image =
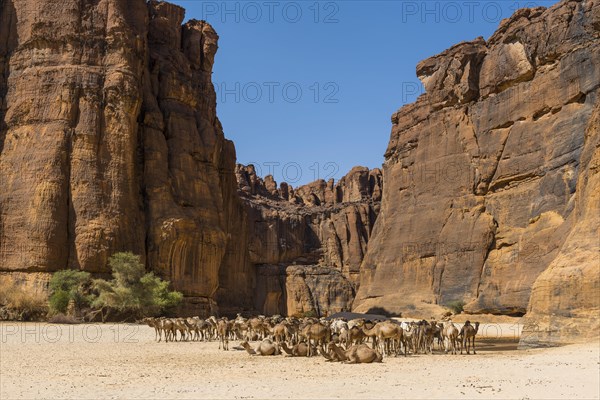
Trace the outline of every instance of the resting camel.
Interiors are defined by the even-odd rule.
[[[308,344],[305,342],[301,342],[295,345],[290,349],[285,342],[280,343],[280,347],[284,352],[293,357],[306,357],[308,354],[308,349],[309,351]],[[312,353],[315,354],[316,350],[313,345]]]
[[[280,353],[279,347],[269,339],[265,339],[254,349],[249,345],[247,341],[243,342],[239,344],[251,355],[268,356],[279,355]]]
[[[365,363],[382,362],[382,355],[377,350],[371,349],[368,345],[364,344],[351,346],[348,350],[344,350],[331,341],[328,346],[329,354],[322,352],[323,356],[329,360],[327,361],[340,361],[349,364]]]
[[[450,349],[453,355],[457,353],[458,338],[459,332],[458,328],[453,324],[451,320],[444,323],[443,336],[446,342],[445,351],[447,354]]]
[[[462,340],[461,355],[463,351],[463,348],[466,349],[467,354],[469,354],[470,348],[472,343],[473,350],[473,354],[476,354],[475,347],[475,337],[477,333],[480,323],[475,321],[475,327],[472,326],[469,320],[467,320],[461,330],[459,336],[462,336]]]

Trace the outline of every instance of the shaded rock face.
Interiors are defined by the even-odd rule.
[[[355,292],[354,285],[338,270],[334,268],[315,265],[292,266],[278,265],[259,265],[257,269],[257,283],[255,301],[258,311],[267,315],[314,316],[324,316],[349,310],[353,301]]]
[[[320,180],[295,189],[284,183],[278,186],[270,175],[262,179],[255,174],[254,166],[238,166],[236,171],[239,191],[248,217],[249,242],[248,246],[250,262],[257,267],[255,299],[255,309],[265,314],[300,315],[306,314],[325,315],[350,310],[359,280],[360,268],[378,212],[383,184],[380,170],[355,167],[337,183]]]
[[[598,314],[599,225],[598,220],[598,129],[597,108],[600,83],[600,1],[564,1],[550,8],[523,9],[504,22],[487,42],[480,38],[472,42],[460,44],[419,64],[416,71],[427,91],[415,103],[404,106],[392,118],[393,127],[383,170],[386,185],[379,214],[361,270],[360,286],[353,309],[362,312],[374,306],[405,313],[439,312],[449,302],[462,301],[468,312],[543,316],[551,314],[570,316]]]
[[[236,193],[234,145],[225,138],[216,114],[215,93],[210,80],[218,36],[206,22],[191,20],[183,26],[184,9],[170,4],[153,1],[102,0],[94,2],[68,0],[63,2],[3,0],[0,4],[0,232],[0,270],[16,273],[48,272],[70,268],[106,274],[108,256],[119,251],[131,251],[142,256],[150,269],[171,280],[197,308],[189,312],[210,311],[219,297],[219,288],[237,288],[236,302],[250,304],[254,277],[247,259],[244,212]]]

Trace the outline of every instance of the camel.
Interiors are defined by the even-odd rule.
[[[341,336],[341,334],[349,329],[348,323],[345,320],[341,319],[336,319],[332,321],[331,320],[330,327],[332,334],[336,334],[340,336]]]
[[[415,339],[416,337],[415,332],[414,325],[410,324],[405,324],[406,328],[403,329],[404,342],[405,350],[405,355],[411,348],[413,353],[416,353],[415,348]]]
[[[475,321],[475,327],[472,326],[469,320],[467,320],[461,330],[458,336],[462,336],[462,340],[461,355],[464,347],[468,355],[470,352],[471,343],[473,348],[473,354],[476,354],[475,347],[475,337],[478,331],[480,323]]]
[[[200,332],[199,328],[198,323],[201,319],[198,317],[189,317],[183,320],[187,328],[187,332],[190,339],[194,341],[199,340],[200,338]]]
[[[432,329],[432,340],[433,340],[437,339],[438,348],[441,350],[443,347],[444,340],[443,339],[443,333],[444,325],[441,323],[437,323],[434,319],[431,323]]]
[[[187,341],[187,335],[188,327],[186,324],[185,319],[181,318],[174,318],[176,319],[172,319],[173,326],[172,333],[173,331],[175,341],[177,341],[177,336],[176,332],[179,331],[180,335],[180,341]]]
[[[207,321],[200,319],[195,323],[197,327],[200,332],[202,341],[210,341],[212,334],[212,325]]]
[[[160,329],[162,329],[164,333],[165,337],[165,342],[172,341],[176,340],[176,329],[173,320],[169,319],[165,319],[161,318],[159,322]]]
[[[217,337],[217,328],[218,322],[215,316],[210,316],[206,321],[209,325],[208,333],[209,335],[209,340]]]
[[[388,321],[378,323],[371,329],[362,328],[363,333],[367,336],[373,338],[373,349],[377,348],[378,343],[383,346],[383,351],[388,355],[391,353],[390,340],[398,340],[401,342],[403,339],[403,331],[400,326]]]
[[[348,348],[355,344],[362,344],[365,339],[365,335],[362,330],[362,329],[357,326],[354,326],[350,328],[345,332],[346,348]]]
[[[239,345],[244,348],[250,355],[267,356],[277,355],[281,354],[278,345],[274,343],[269,339],[264,339],[254,350],[246,340]]]
[[[429,352],[431,355],[433,352],[433,342],[438,328],[435,322],[430,323],[425,320],[422,320],[413,325],[414,330],[413,339],[413,346],[416,354],[417,353],[422,350],[425,354]]]
[[[302,330],[302,336],[304,336],[309,346],[309,348],[307,356],[309,357],[314,354],[312,350],[311,342],[314,338],[314,345],[317,346],[321,343],[323,344],[329,341],[331,337],[331,334],[328,326],[323,325],[320,323],[313,323],[305,326]]]
[[[281,322],[276,325],[271,329],[271,333],[273,336],[274,340],[278,343],[284,342],[287,338],[292,336],[292,334],[286,322]]]
[[[308,349],[309,351],[308,344],[305,342],[301,342],[295,345],[290,349],[287,345],[285,341],[280,344],[280,348],[286,353],[290,356],[295,357],[306,357],[308,354]],[[315,354],[316,350],[313,345],[312,353],[313,352]]]
[[[449,321],[445,322],[443,330],[443,336],[446,340],[445,351],[447,354],[450,349],[453,355],[457,353],[458,337],[459,331],[450,319]]]
[[[219,320],[217,324],[217,334],[220,341],[219,345],[219,349],[223,348],[223,350],[229,350],[229,341],[230,325],[228,321],[226,320]]]
[[[142,319],[142,323],[144,323],[149,326],[154,328],[155,330],[155,340],[157,340],[157,338],[159,343],[162,339],[162,333],[159,321],[158,319],[150,317],[148,317]]]
[[[252,338],[255,334],[260,339],[264,338],[266,334],[266,328],[264,322],[264,317],[260,316],[256,318],[252,318],[248,320],[249,329],[249,333]]]
[[[322,355],[330,361],[340,361],[344,363],[350,364],[365,363],[382,362],[383,357],[377,350],[371,349],[367,344],[355,345],[351,346],[348,350],[344,350],[331,341],[328,346],[329,354],[322,351]]]

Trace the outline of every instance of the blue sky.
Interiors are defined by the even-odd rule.
[[[204,19],[213,25],[220,37],[213,77],[218,99],[217,110],[227,136],[236,143],[238,162],[255,164],[261,175],[273,174],[278,183],[284,180],[296,186],[321,178],[340,178],[356,165],[381,167],[391,128],[390,116],[405,103],[413,102],[421,88],[414,71],[417,63],[459,42],[482,36],[487,39],[495,30],[502,18],[508,18],[518,7],[549,6],[558,1],[325,1],[172,1],[186,8],[186,19]]]

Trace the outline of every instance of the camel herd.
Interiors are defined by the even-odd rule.
[[[416,354],[433,354],[435,347],[446,353],[476,354],[475,340],[479,327],[479,322],[472,324],[468,320],[460,329],[452,321],[438,322],[434,320],[428,321],[399,322],[394,320],[372,321],[361,319],[348,320],[341,318],[331,320],[312,318],[300,318],[275,316],[271,317],[260,316],[246,319],[239,315],[234,319],[211,317],[205,320],[198,317],[182,318],[145,318],[142,322],[155,329],[155,341],[207,341],[218,340],[220,349],[229,350],[229,340],[240,340],[241,344],[233,349],[247,351],[250,355],[269,356],[284,354],[294,357],[309,357],[319,354],[327,360],[349,363],[364,363],[381,362],[384,356]],[[259,342],[253,348],[249,342]]]

